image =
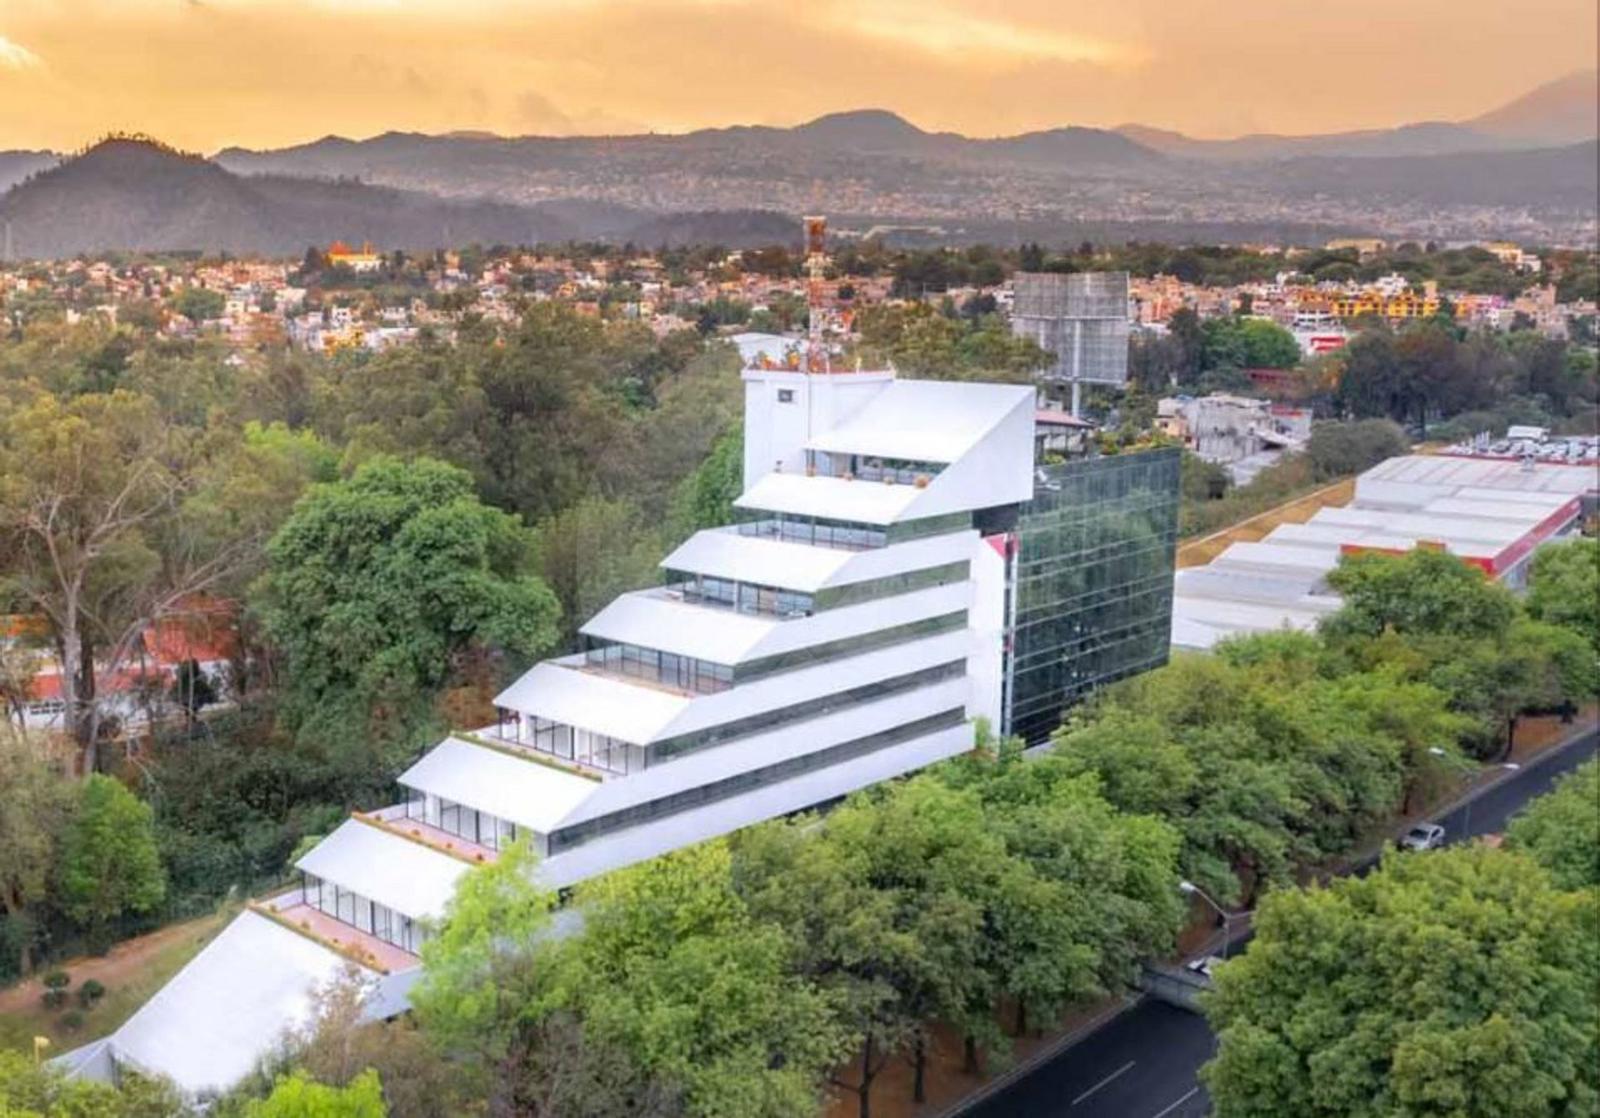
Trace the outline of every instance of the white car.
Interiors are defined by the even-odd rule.
[[[1214,969],[1226,961],[1216,955],[1208,955],[1191,961],[1186,964],[1186,969],[1191,972],[1204,978],[1209,981],[1214,977]]]
[[[1421,852],[1435,849],[1444,845],[1446,832],[1442,825],[1431,823],[1422,823],[1411,827],[1399,840],[1398,844],[1401,849]]]

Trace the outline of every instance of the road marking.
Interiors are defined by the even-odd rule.
[[[1135,1066],[1135,1061],[1130,1061],[1094,1085],[1074,1099],[1069,1105],[1075,1106],[1085,1100]]]
[[[1199,1087],[1197,1086],[1155,1115],[1151,1118],[1162,1118],[1187,1101],[1199,1092]]]

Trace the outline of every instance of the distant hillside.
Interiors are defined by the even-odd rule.
[[[793,234],[793,219],[772,215],[700,213],[680,219],[682,237],[652,214],[578,200],[523,206],[485,200],[457,201],[350,181],[279,176],[240,177],[198,156],[184,155],[144,141],[119,139],[103,142],[82,155],[39,174],[0,197],[0,221],[10,221],[16,254],[25,257],[55,257],[104,249],[229,251],[234,253],[297,254],[310,244],[368,241],[389,248],[424,249],[470,243],[527,243],[577,238],[661,241],[718,240],[731,244],[770,243],[779,226]]]
[[[1063,128],[995,139],[975,139],[951,133],[930,133],[883,109],[829,114],[793,128],[746,126],[701,130],[681,135],[642,135],[607,137],[497,137],[478,134],[433,136],[394,132],[361,141],[332,136],[308,144],[266,152],[231,147],[216,154],[217,163],[239,173],[345,176],[451,193],[507,194],[530,175],[580,171],[637,176],[681,172],[735,176],[781,169],[798,178],[848,171],[866,172],[860,157],[893,156],[937,164],[996,167],[1049,165],[1057,169],[1094,173],[1155,168],[1164,157],[1114,132],[1087,128]]]
[[[1418,156],[1561,146],[1596,138],[1600,92],[1595,71],[1555,79],[1490,112],[1462,122],[1418,122],[1390,128],[1308,135],[1254,134],[1225,139],[1197,139],[1178,132],[1134,124],[1121,125],[1115,132],[1155,152],[1178,158],[1236,162],[1275,160],[1300,156],[1359,157]]]
[[[45,169],[55,164],[61,158],[54,153],[46,151],[12,150],[14,151],[0,151],[0,194],[31,174]]]
[[[1221,162],[1248,162],[1307,156],[1379,157],[1398,155],[1428,155],[1504,149],[1508,143],[1502,138],[1481,133],[1468,126],[1445,122],[1426,122],[1385,129],[1305,135],[1253,134],[1227,139],[1196,139],[1180,133],[1133,124],[1120,126],[1116,131],[1130,140],[1172,157]]]
[[[1398,201],[1424,202],[1435,206],[1519,206],[1536,198],[1541,205],[1593,211],[1600,189],[1600,144],[1593,142],[1543,149],[1404,157],[1370,158],[1310,157],[1286,160],[1255,171],[1264,189],[1269,186],[1292,196],[1327,194],[1368,197],[1375,205]]]
[[[1600,71],[1593,70],[1569,75],[1543,85],[1507,104],[1465,123],[1478,132],[1513,141],[1554,145],[1584,141],[1600,136]]]

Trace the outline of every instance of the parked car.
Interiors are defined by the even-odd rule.
[[[1444,826],[1433,823],[1422,823],[1409,828],[1397,843],[1401,849],[1420,852],[1435,849],[1444,845],[1446,833]]]
[[[1187,970],[1209,981],[1214,977],[1214,969],[1225,961],[1216,955],[1210,955],[1192,960],[1185,965]]]

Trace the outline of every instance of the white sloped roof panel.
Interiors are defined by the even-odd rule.
[[[772,472],[761,478],[734,502],[738,508],[806,516],[884,526],[897,522],[924,490],[911,485]]]
[[[497,696],[494,705],[574,726],[636,744],[645,744],[652,740],[692,702],[690,696],[637,681],[586,671],[576,664],[548,661],[536,665]]]
[[[738,664],[783,621],[770,615],[752,614],[697,604],[656,591],[642,591],[620,595],[579,629],[585,636],[631,644],[726,665]]]
[[[829,584],[829,579],[857,553],[765,537],[746,536],[727,529],[709,529],[697,533],[660,562],[662,568],[804,592],[813,592]]]
[[[167,1076],[185,1092],[219,1091],[230,1087],[249,1073],[288,1028],[300,1026],[311,1013],[315,991],[352,964],[328,948],[255,912],[243,912],[111,1036],[115,1053],[147,1072]]]
[[[399,777],[399,783],[485,812],[546,835],[598,790],[601,783],[452,736],[438,744]]]
[[[908,380],[894,381],[847,420],[807,442],[809,449],[915,461],[954,463],[1022,403],[1033,404],[1034,388],[1027,386]]]
[[[360,895],[415,919],[433,919],[442,915],[460,877],[471,868],[467,863],[360,820],[349,819],[298,861],[296,868],[354,891]]]

